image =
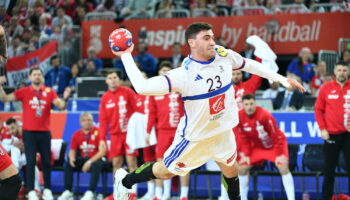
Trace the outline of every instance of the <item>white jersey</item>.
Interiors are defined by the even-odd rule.
[[[181,93],[185,108],[185,115],[181,119],[176,133],[190,141],[196,141],[206,139],[229,130],[238,124],[238,110],[236,102],[234,98],[234,90],[232,84],[232,70],[244,68],[245,62],[244,58],[234,51],[226,49],[220,46],[215,46],[216,56],[207,62],[196,61],[189,56],[184,59],[181,67],[170,71],[165,75],[169,84],[169,90]]]

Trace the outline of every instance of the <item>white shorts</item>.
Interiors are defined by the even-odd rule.
[[[167,168],[171,173],[182,176],[185,176],[188,172],[201,166],[207,162],[211,159],[224,164],[224,165],[231,166],[235,163],[237,155],[236,148],[236,143],[234,134],[231,130],[207,139],[199,141],[189,141],[182,137],[177,134],[176,135],[172,144],[167,150],[164,155],[164,163]]]

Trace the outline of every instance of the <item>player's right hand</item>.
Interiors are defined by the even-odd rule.
[[[69,164],[73,167],[75,168],[76,167],[75,164],[76,159],[74,158],[69,158]]]
[[[150,144],[150,134],[147,133],[145,137],[145,141],[147,146],[151,145]]]
[[[324,129],[325,130],[321,130],[321,138],[325,140],[328,140],[330,138],[329,135],[328,131]]]
[[[123,51],[115,51],[111,50],[113,54],[119,57],[121,57],[123,54],[128,53],[132,53],[132,52],[134,48],[134,44],[132,43],[130,47]]]
[[[288,78],[287,81],[289,82],[290,86],[290,87],[294,87],[296,88],[302,93],[306,92],[306,90],[297,80],[290,78]]]

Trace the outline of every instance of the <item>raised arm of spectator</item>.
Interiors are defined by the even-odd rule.
[[[0,101],[5,102],[11,102],[16,100],[15,95],[13,93],[9,94],[6,94],[2,86],[5,82],[6,84],[6,77],[4,76],[0,76]]]
[[[53,100],[53,104],[57,107],[58,107],[59,110],[63,110],[66,109],[67,103],[68,105],[68,100],[71,94],[71,90],[69,87],[69,89],[67,88],[64,92],[63,96],[63,100],[59,99],[61,98],[56,98]]]

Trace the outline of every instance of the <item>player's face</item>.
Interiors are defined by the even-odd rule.
[[[238,70],[233,70],[232,73],[232,81],[235,83],[233,84],[237,84],[241,82],[242,81],[242,77],[243,77],[242,71]]]
[[[29,75],[29,79],[32,83],[32,84],[36,85],[40,85],[43,82],[44,78],[42,72],[39,70],[35,70]]]
[[[159,75],[164,75],[169,71],[172,69],[169,67],[162,67],[158,72]]]
[[[18,127],[18,125],[14,123],[7,125],[8,130],[10,134],[14,135],[17,131]]]
[[[214,48],[215,44],[215,40],[214,35],[212,30],[202,30],[197,34],[195,39],[189,39],[189,43],[191,47],[191,51],[195,51],[196,54],[201,56],[203,58],[208,60],[214,57],[215,57],[215,52]]]
[[[343,83],[347,81],[348,80],[349,68],[348,66],[340,65],[336,65],[335,69],[334,67],[334,72],[336,79],[339,83]]]
[[[256,109],[256,105],[255,100],[251,99],[245,99],[247,100],[243,100],[243,108],[246,114],[250,116],[253,114],[254,114],[254,113]]]
[[[114,89],[119,86],[119,80],[120,80],[116,73],[113,73],[109,74],[106,78],[106,84],[108,85],[109,89]]]
[[[90,115],[86,115],[82,116],[82,117],[80,121],[81,126],[83,130],[88,130],[92,128],[93,126],[93,120]]]

